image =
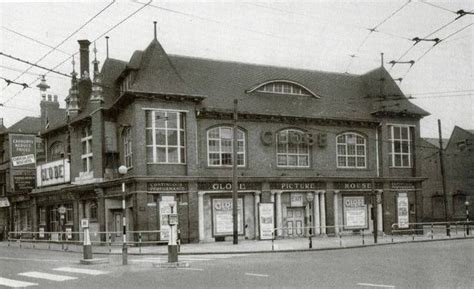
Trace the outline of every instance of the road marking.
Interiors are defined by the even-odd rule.
[[[59,267],[61,268],[56,268],[52,270],[58,271],[74,273],[78,273],[92,275],[96,275],[107,274],[108,272],[97,270],[88,269],[84,269],[68,267]]]
[[[376,287],[389,288],[395,288],[395,286],[393,285],[387,285],[379,284],[363,283],[357,283],[357,285],[362,286]]]
[[[43,259],[25,258],[20,258],[4,257],[0,257],[0,260],[10,260],[27,261],[31,261],[48,262],[67,262],[67,260],[63,260],[49,259]]]
[[[204,271],[204,269],[200,268],[176,268],[180,270],[184,270],[199,271]]]
[[[45,279],[53,281],[64,281],[77,279],[77,277],[73,277],[69,276],[52,274],[33,271],[32,272],[28,272],[20,273],[17,275],[25,276],[33,278]]]
[[[24,287],[31,286],[36,286],[39,284],[37,283],[33,283],[21,281],[4,278],[0,277],[0,285],[1,285],[14,288]]]
[[[244,274],[248,276],[263,277],[269,277],[269,275],[263,274],[248,273],[246,273]]]

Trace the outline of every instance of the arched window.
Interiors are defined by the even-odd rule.
[[[254,92],[254,91],[266,93],[281,94],[289,95],[308,96],[313,96],[319,98],[316,94],[306,87],[300,84],[293,81],[287,80],[273,80],[261,83],[253,88],[248,90],[247,92]]]
[[[208,152],[208,166],[232,166],[233,138],[233,131],[232,127],[222,126],[220,127],[216,127],[208,130],[207,134]],[[237,132],[237,166],[245,166],[245,135],[242,130],[238,129]]]
[[[343,133],[337,136],[337,168],[366,168],[366,138],[361,135],[356,133],[349,132],[347,133]]]
[[[132,140],[131,129],[130,127],[126,127],[123,131],[122,133],[123,151],[124,163],[127,168],[131,168],[133,166],[132,149]]]
[[[299,130],[291,129],[281,130],[276,136],[277,152],[277,167],[309,167],[309,146],[304,140],[304,132]]]
[[[50,146],[49,151],[49,160],[52,161],[58,160],[64,158],[64,150],[63,143],[59,141],[56,141]]]

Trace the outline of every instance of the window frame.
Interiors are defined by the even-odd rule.
[[[145,118],[148,118],[148,113],[151,113],[151,127],[145,126],[145,133],[152,133],[151,137],[152,143],[148,144],[148,138],[146,135],[147,160],[147,164],[166,164],[185,165],[187,161],[186,154],[186,139],[187,135],[186,130],[186,111],[165,109],[145,109]],[[176,128],[168,128],[168,119],[165,120],[165,129],[156,127],[156,114],[160,112],[164,113],[166,119],[170,113],[176,114]],[[156,132],[159,130],[164,130],[165,134],[165,145],[161,145],[157,144]],[[168,145],[168,131],[176,131],[177,137],[176,145]],[[177,148],[177,162],[169,162],[169,148]],[[166,153],[164,162],[158,161],[158,156],[157,149],[160,148],[165,148]],[[152,148],[152,161],[149,161],[148,148]],[[182,146],[181,144],[181,132],[183,132]],[[183,117],[183,123],[181,120]]]
[[[64,158],[64,146],[62,141],[56,141],[52,143],[48,150],[48,161],[54,161],[59,160]],[[60,152],[58,155],[57,152],[53,152],[53,150],[60,151]]]
[[[85,174],[94,172],[93,171],[93,153],[92,140],[93,142],[92,129],[90,124],[85,127],[84,127],[82,131],[81,144],[81,151],[83,148],[84,142],[86,146],[86,152],[82,151],[81,154],[81,173]],[[84,159],[86,162],[86,170],[84,170],[84,165]]]
[[[300,129],[292,128],[286,128],[278,131],[275,135],[276,140],[275,141],[276,162],[277,168],[311,168],[311,150],[309,144],[305,144],[303,140],[301,143],[296,145],[297,147],[297,153],[289,153],[289,141],[285,144],[286,146],[286,153],[280,153],[278,149],[280,138],[280,134],[286,131],[288,140],[289,140],[289,133],[294,132],[301,134],[301,139],[304,139],[304,131]],[[288,156],[296,156],[297,165],[288,165]],[[285,165],[279,165],[279,156],[285,155],[287,160]],[[307,165],[299,165],[300,156],[301,157],[305,156],[308,157],[307,158]],[[307,149],[307,154],[299,153],[301,145],[306,145]]]
[[[336,167],[343,169],[367,169],[367,137],[357,132],[350,131],[348,132],[344,132],[336,135]],[[352,134],[355,138],[354,149],[354,154],[349,154],[348,146],[351,145],[347,143],[347,136]],[[364,151],[364,155],[358,155],[358,147],[363,146]],[[358,158],[363,157],[364,162],[364,166],[358,166]],[[345,154],[340,154],[339,149],[340,145],[344,145],[345,149]],[[341,166],[339,163],[339,158],[344,156],[345,161],[345,165]],[[354,166],[349,166],[349,158],[355,158]],[[339,138],[342,136],[346,137],[344,143],[339,143]],[[357,143],[358,137],[362,138],[364,142],[363,144]]]
[[[412,130],[415,126],[411,125],[397,124],[389,124],[389,139],[390,145],[389,154],[390,164],[390,168],[413,168],[413,162],[412,158],[413,156],[412,147],[413,143],[412,134]],[[395,131],[396,127],[400,129],[399,134],[399,138],[395,138]],[[396,156],[400,156],[400,165],[396,165]],[[395,153],[396,143],[399,142],[399,147],[400,151]],[[407,137],[405,140],[403,137],[403,130],[405,129],[407,133]],[[403,144],[406,143],[407,149],[408,152],[403,152]],[[405,164],[403,160],[403,156],[407,156],[408,164]]]
[[[122,132],[123,158],[125,166],[129,169],[133,168],[133,152],[132,141],[132,137],[131,135],[132,131],[131,127],[125,127],[123,131]]]
[[[232,167],[233,163],[232,164],[233,152],[233,127],[228,125],[217,125],[219,126],[214,126],[210,128],[206,131],[207,158],[207,163],[208,167]],[[223,129],[227,129],[231,130],[232,134],[232,138],[230,138],[231,144],[230,148],[231,154],[231,164],[223,164],[223,159],[222,155],[227,152],[222,150],[223,145],[221,140],[223,140],[221,130]],[[239,155],[242,155],[242,164],[237,163],[237,167],[246,167],[247,162],[246,161],[246,155],[247,157],[246,150],[247,146],[246,145],[246,133],[242,128],[237,128],[237,142],[241,141],[243,146],[242,152],[237,151],[237,160],[239,160]],[[210,148],[210,144],[209,144],[211,140],[218,141],[219,145],[219,151],[211,151]],[[212,154],[219,154],[219,164],[212,164],[210,156]],[[209,135],[212,131],[218,129],[219,131],[219,138],[213,138],[211,139]],[[241,134],[243,138],[239,139],[239,131]]]

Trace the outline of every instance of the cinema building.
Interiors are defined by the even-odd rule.
[[[38,216],[37,229],[57,230],[58,208],[66,207],[66,228],[78,232],[80,219],[89,218],[92,231],[112,232],[119,237],[122,225],[121,184],[125,182],[128,227],[133,231],[162,230],[161,234],[147,235],[145,239],[167,238],[166,216],[170,211],[170,204],[177,209],[181,242],[203,242],[223,240],[232,235],[232,132],[234,100],[238,100],[237,143],[239,234],[241,238],[258,239],[268,236],[269,228],[277,228],[276,233],[281,238],[307,236],[310,227],[315,235],[351,234],[359,230],[390,232],[393,222],[407,226],[419,219],[419,201],[423,180],[420,176],[418,144],[420,138],[419,119],[429,114],[408,101],[386,70],[381,67],[362,75],[344,74],[169,55],[155,37],[144,51],[136,50],[128,61],[106,58],[100,71],[94,55],[93,69],[89,69],[89,40],[80,40],[80,77],[73,76],[66,109],[61,117],[50,118],[42,133],[48,160],[37,169],[46,169],[30,196],[34,203],[34,213]],[[377,207],[378,227],[372,229],[372,207]],[[119,165],[128,166],[128,172],[124,177],[117,174]],[[53,109],[47,98],[43,98],[42,105]]]

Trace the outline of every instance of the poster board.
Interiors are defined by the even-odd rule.
[[[367,215],[367,205],[365,204],[365,200],[363,196],[344,196],[343,199],[344,223],[344,229],[363,229],[367,228],[368,224]]]
[[[408,197],[407,193],[399,193],[397,197],[397,210],[398,224],[398,228],[402,229],[405,228],[409,228],[409,210]]]
[[[233,215],[232,217],[233,207],[232,198],[216,198],[212,200],[213,226],[213,232],[214,236],[224,236],[233,235]],[[242,200],[240,197],[237,201],[238,207],[238,234],[244,234],[243,221],[243,207]]]
[[[273,239],[274,225],[274,204],[272,203],[259,203],[259,231],[260,239],[263,240]]]
[[[35,143],[36,137],[33,135],[11,134],[9,135],[10,143],[10,155],[13,168],[14,167],[29,165],[36,165],[35,154],[35,148],[36,150]]]
[[[160,220],[160,240],[167,240],[169,239],[169,235],[170,227],[168,221],[168,215],[171,214],[171,205],[172,205],[174,209],[173,210],[175,214],[177,211],[176,201],[175,201],[173,196],[162,196],[162,199],[159,204]]]

